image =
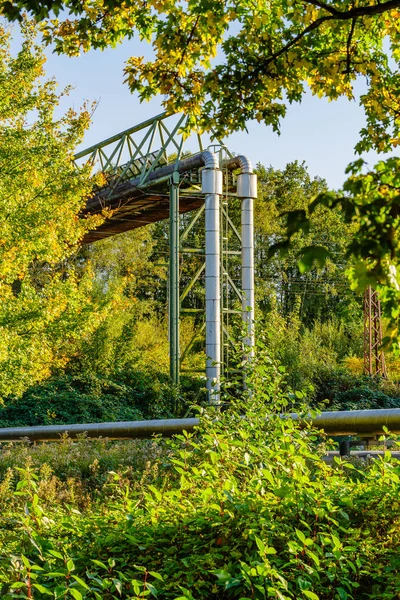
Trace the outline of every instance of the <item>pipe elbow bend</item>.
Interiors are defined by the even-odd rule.
[[[204,162],[204,165],[206,169],[212,169],[214,170],[219,169],[219,162],[218,157],[215,153],[208,151],[203,151],[202,154],[202,158]]]
[[[228,168],[232,169],[236,168],[240,168],[242,174],[253,174],[253,169],[252,164],[249,158],[243,155],[239,155],[232,158],[227,162]]]

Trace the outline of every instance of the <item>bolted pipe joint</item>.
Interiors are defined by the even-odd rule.
[[[216,154],[205,150],[202,154],[202,158],[204,162],[205,167],[202,172],[202,193],[206,195],[209,194],[215,194],[222,195],[222,173],[219,169],[219,162]]]
[[[257,199],[257,175],[254,173],[242,173],[238,175],[237,182],[237,196],[240,198],[246,198]]]

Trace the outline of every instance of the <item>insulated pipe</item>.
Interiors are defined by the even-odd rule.
[[[220,223],[219,198],[222,193],[222,173],[219,169],[218,157],[213,153],[204,151],[203,155],[205,168],[202,172],[202,191],[205,195],[205,263],[206,325],[206,381],[210,403],[218,403],[219,398],[221,351],[220,335],[221,329],[220,272]]]
[[[244,156],[237,156],[227,161],[226,166],[230,169],[240,168],[242,173],[238,176],[237,193],[238,197],[241,198],[241,225],[242,247],[242,264],[241,268],[242,276],[242,319],[246,331],[246,335],[243,341],[246,348],[247,346],[246,357],[251,358],[254,354],[254,311],[255,307],[254,280],[254,212],[253,207],[254,201],[257,197],[257,176],[253,172],[252,164],[248,158]]]
[[[188,418],[184,419],[176,419],[86,424],[56,425],[32,427],[0,428],[0,442],[22,441],[26,439],[33,441],[59,441],[62,435],[68,434],[71,439],[86,433],[89,438],[105,437],[109,439],[131,439],[150,438],[155,435],[170,436],[182,433],[183,431],[192,432],[199,424],[199,418]],[[400,433],[400,409],[379,409],[371,410],[323,412],[315,418],[311,416],[301,418],[301,426],[306,427],[310,422],[315,428],[323,430],[330,435],[351,435],[363,437],[371,437],[385,433],[384,427],[388,429],[390,433]],[[289,415],[281,415],[282,418],[300,419],[298,415],[294,413]]]
[[[179,385],[180,363],[179,331],[180,315],[179,270],[179,173],[174,172],[170,182],[169,233],[169,287],[168,285],[169,299],[168,305],[169,313],[169,322],[170,376],[175,385]]]
[[[207,363],[206,367],[207,385],[211,396],[217,397],[219,386],[221,353],[220,348],[220,286],[219,282],[220,266],[219,239],[219,196],[222,192],[222,176],[217,155],[211,152],[204,151],[190,157],[162,167],[151,173],[145,183],[141,184],[140,178],[124,182],[118,185],[111,198],[101,196],[106,193],[101,191],[88,201],[85,212],[96,211],[103,201],[110,206],[115,195],[119,205],[122,197],[128,197],[136,188],[144,189],[150,185],[156,185],[161,181],[193,169],[204,167],[202,174],[202,192],[207,195],[205,199],[206,237],[206,349]],[[177,359],[179,352],[179,341],[174,342],[174,350],[170,355],[170,372],[173,379],[177,384],[179,377],[179,363]],[[178,279],[170,275],[170,286],[175,286],[174,290],[170,289],[170,293],[175,292],[179,301],[179,284]],[[212,380],[216,381],[215,392],[212,384]],[[219,242],[215,246],[215,238]],[[176,210],[174,213],[177,219]],[[175,249],[177,253],[177,244]]]
[[[170,436],[182,433],[184,430],[188,432],[192,431],[199,423],[198,418],[189,418],[185,419],[178,419],[120,422],[110,422],[90,424],[53,425],[49,426],[6,428],[0,428],[0,442],[7,441],[22,441],[25,439],[32,441],[60,441],[61,437],[67,434],[70,438],[74,439],[83,434],[90,438],[127,439],[131,438],[136,439],[146,438],[148,439],[155,435]]]
[[[211,155],[215,157],[213,153],[205,151],[196,154],[189,157],[161,167],[150,173],[145,183],[141,183],[141,178],[139,177],[118,184],[109,198],[108,193],[108,186],[103,190],[99,190],[94,196],[88,199],[86,206],[83,212],[86,213],[96,212],[104,204],[113,208],[113,198],[117,209],[120,204],[122,199],[129,198],[133,191],[140,189],[144,190],[149,187],[155,186],[162,182],[168,181],[175,171],[181,174],[194,169],[201,169],[204,165],[206,169],[213,168],[213,165],[218,164],[217,158],[211,158]]]

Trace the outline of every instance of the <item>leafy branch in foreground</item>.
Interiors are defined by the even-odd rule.
[[[327,442],[311,426],[304,429],[289,418],[281,420],[279,413],[286,410],[292,399],[282,391],[280,370],[268,359],[256,365],[253,396],[223,412],[207,410],[200,415],[200,428],[193,434],[183,434],[162,445],[158,439],[148,444],[132,444],[124,454],[122,441],[114,450],[110,442],[81,440],[72,444],[62,439],[57,467],[64,474],[56,477],[47,464],[35,470],[25,447],[26,464],[12,458],[22,450],[9,448],[6,458],[10,467],[0,485],[0,507],[3,515],[0,524],[0,587],[3,600],[17,598],[95,600],[137,600],[145,598],[193,600],[277,599],[282,600],[396,600],[400,591],[398,545],[400,541],[398,489],[400,464],[387,452],[379,459],[367,464],[338,460],[328,465],[323,458]],[[90,496],[71,472],[70,462],[76,462],[76,474],[90,475],[96,487]],[[103,486],[98,472],[104,472],[104,461],[114,467]],[[41,450],[43,462],[48,457],[50,450]],[[105,461],[91,460],[105,453]]]
[[[76,0],[1,0],[0,10],[9,19],[19,19],[25,9],[43,24],[45,39],[55,44],[56,50],[71,55],[94,48],[105,48],[136,36],[152,45],[154,58],[146,61],[143,56],[132,56],[126,64],[126,77],[131,90],[137,92],[142,100],[161,95],[168,112],[182,111],[192,116],[192,127],[195,123],[201,128],[214,131],[217,136],[245,128],[249,118],[263,121],[277,131],[290,103],[299,102],[308,88],[312,93],[333,100],[343,96],[354,99],[354,82],[362,76],[368,89],[360,99],[367,116],[367,125],[362,131],[358,151],[374,147],[381,151],[389,149],[399,141],[400,87],[397,71],[399,59],[400,15],[400,0],[381,2],[358,1],[274,0],[270,2],[245,0],[221,2],[198,0],[177,2],[154,0],[144,3],[127,3],[120,0],[93,0],[83,3]]]

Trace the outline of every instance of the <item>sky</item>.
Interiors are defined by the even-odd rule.
[[[283,119],[280,137],[264,125],[253,121],[248,124],[248,132],[239,132],[224,140],[231,152],[248,156],[252,162],[281,169],[290,161],[305,161],[311,175],[325,178],[331,188],[340,188],[345,178],[345,169],[348,163],[356,158],[353,149],[358,139],[358,134],[364,123],[364,114],[357,101],[350,102],[346,99],[330,102],[307,94],[301,104],[289,106],[287,116]],[[57,55],[48,50],[47,75],[56,78],[61,88],[70,84],[75,87],[62,107],[64,109],[70,106],[77,108],[86,100],[98,102],[90,129],[86,134],[84,142],[77,150],[85,148],[162,112],[162,105],[157,99],[141,104],[136,96],[131,94],[127,85],[123,83],[123,69],[125,61],[133,54],[149,55],[149,46],[136,40],[125,42],[116,48],[103,51],[93,51],[76,58]],[[18,32],[13,30],[13,50],[17,49],[20,39]],[[377,155],[373,153],[365,157],[372,166],[377,160]],[[356,90],[362,94],[363,87],[361,81]]]

